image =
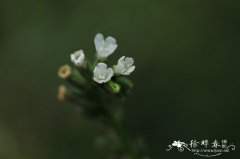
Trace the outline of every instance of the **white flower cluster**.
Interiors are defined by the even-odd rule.
[[[102,62],[99,63],[98,62],[93,71],[93,80],[96,82],[101,84],[110,81],[114,74],[117,75],[128,75],[132,73],[135,69],[134,62],[133,58],[122,56],[118,61],[117,65],[116,65],[112,68],[108,68],[107,64]],[[95,47],[97,52],[97,56],[99,60],[104,60],[115,51],[118,45],[117,44],[115,38],[114,38],[110,36],[105,39],[104,40],[104,36],[100,33],[99,33],[95,36],[94,41]],[[84,65],[85,60],[85,56],[83,50],[79,50],[72,54],[71,55],[71,60],[76,66],[80,67]]]

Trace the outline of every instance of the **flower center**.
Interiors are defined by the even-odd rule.
[[[109,45],[105,43],[103,47],[100,49],[103,50],[105,52],[109,52]]]
[[[105,77],[102,73],[99,77],[100,81],[101,80],[105,79]]]
[[[82,56],[79,54],[80,55],[76,55],[75,58],[78,59]]]

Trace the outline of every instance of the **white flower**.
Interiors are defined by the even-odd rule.
[[[77,66],[82,66],[84,64],[85,56],[83,50],[78,50],[80,51],[77,51],[70,55],[71,61]]]
[[[115,68],[115,72],[119,74],[125,75],[129,75],[131,73],[135,70],[135,66],[133,66],[134,62],[133,58],[128,57],[124,58],[126,57],[125,56],[121,57],[118,61],[118,63]]]
[[[116,49],[117,47],[116,40],[112,37],[110,36],[105,39],[104,40],[104,36],[100,33],[96,34],[94,41],[96,49],[97,52],[99,57],[101,58],[105,58],[112,54]]]
[[[94,81],[97,81],[95,82],[102,84],[100,83],[105,83],[109,81],[113,75],[113,70],[111,68],[107,68],[107,65],[104,63],[98,63],[94,70],[94,78],[93,76]]]

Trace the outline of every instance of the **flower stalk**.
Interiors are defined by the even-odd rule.
[[[113,159],[147,159],[137,143],[133,141],[127,132],[124,126],[123,108],[121,104],[131,91],[133,87],[133,83],[126,77],[129,75],[135,70],[134,62],[133,58],[123,56],[118,61],[117,65],[110,67],[108,65],[108,56],[114,52],[118,46],[115,39],[110,36],[104,39],[103,35],[99,33],[95,37],[94,41],[96,52],[95,60],[92,62],[86,59],[83,50],[77,51],[70,55],[70,59],[74,65],[74,69],[68,65],[65,65],[60,68],[58,73],[59,77],[66,81],[68,85],[59,87],[58,99],[61,101],[68,101],[76,105],[81,108],[84,116],[95,120],[103,124],[106,128],[106,136],[102,138],[101,143],[105,143],[105,149],[108,153],[107,154]]]

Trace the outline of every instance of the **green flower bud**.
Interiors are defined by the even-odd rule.
[[[105,87],[108,92],[111,93],[116,94],[120,92],[121,88],[121,86],[119,84],[112,81],[108,81],[110,82],[106,83]]]

